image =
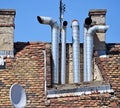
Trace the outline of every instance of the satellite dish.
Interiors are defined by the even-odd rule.
[[[24,88],[23,90],[23,86],[22,88],[19,84],[13,84],[10,89],[10,100],[12,104],[13,104],[15,108],[24,108],[26,105],[26,94]]]

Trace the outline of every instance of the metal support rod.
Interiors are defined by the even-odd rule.
[[[65,11],[65,4],[62,3],[62,0],[60,0],[60,8],[59,6],[60,14],[60,18],[59,16],[60,24],[60,37],[59,38],[61,44],[61,32],[63,21],[63,15]]]

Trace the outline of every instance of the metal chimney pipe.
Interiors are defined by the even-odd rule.
[[[84,78],[87,78],[86,77],[86,73],[87,69],[86,71],[87,67],[86,69],[87,65],[86,67],[87,62],[86,64],[87,60],[86,56],[87,57],[86,51],[87,53],[86,48],[86,39],[87,33],[87,29],[88,28],[84,27],[84,47],[83,45],[84,49],[83,48],[84,52]],[[84,79],[84,80],[85,80],[86,79]]]
[[[87,56],[86,52],[88,51],[86,51],[87,47],[86,49],[87,44],[86,46],[87,39],[86,39],[88,31],[89,27],[90,28],[92,21],[91,17],[87,17],[84,22],[84,71],[83,75],[84,73],[84,78],[87,78],[86,77],[87,73],[86,75],[87,69],[86,71],[87,67],[86,69],[87,65],[86,67],[87,63]],[[85,81],[86,79],[83,80]]]
[[[62,50],[61,55],[62,53],[61,60],[61,84],[65,84],[66,68],[66,31],[67,21],[64,21],[63,23],[62,32],[61,30],[62,34],[61,38],[62,44],[62,49],[61,52]]]
[[[79,24],[77,20],[73,20],[72,23],[72,27],[71,25],[72,29],[72,34],[73,48],[73,73],[74,73],[73,77],[74,83],[79,83],[80,81],[80,41],[79,37],[80,39],[79,32]]]
[[[59,49],[58,51],[59,47],[58,39],[59,37],[59,27],[57,23],[53,18],[49,17],[37,16],[38,21],[42,24],[46,24],[51,26],[52,30],[52,53],[53,67],[53,82],[54,84],[58,84],[59,82],[59,75],[58,68],[59,70],[58,65]]]
[[[84,81],[91,81],[92,79],[92,63],[93,49],[93,34],[100,31],[105,31],[106,32],[108,28],[108,26],[100,25],[96,25],[94,26],[89,28],[88,31],[86,38],[86,56],[87,54],[86,59],[86,73],[84,73]]]

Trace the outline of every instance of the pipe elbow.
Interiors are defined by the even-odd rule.
[[[100,31],[105,32],[108,30],[109,26],[103,25],[96,25],[94,26],[90,28],[89,27],[88,34],[91,34],[95,32],[102,32]]]
[[[95,26],[96,31],[99,31],[97,32],[101,31],[101,30],[106,32],[109,27],[110,26],[102,25],[97,25],[99,26]]]
[[[43,24],[47,24],[51,26],[58,26],[57,22],[52,18],[50,17],[38,16],[37,15],[37,19],[39,23]]]

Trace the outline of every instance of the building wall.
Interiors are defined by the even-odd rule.
[[[32,43],[16,43],[15,46],[18,47],[16,50],[17,51],[14,58],[6,58],[6,68],[4,69],[0,69],[0,108],[13,108],[10,101],[9,94],[9,90],[12,84],[17,83],[21,85],[25,89],[27,96],[27,107],[32,108],[34,108],[38,106],[42,108],[46,107],[45,106],[44,102],[45,100],[44,81],[44,55],[43,51],[45,48],[45,44],[43,43],[34,44]]]
[[[47,95],[47,91],[45,91],[45,67],[46,69],[46,75],[47,85],[46,90],[55,89],[51,85],[52,80],[51,75],[51,58],[50,60],[51,54],[51,45],[48,43],[41,43],[43,42],[35,43],[21,43],[19,42],[14,44],[16,45],[14,46],[16,51],[15,56],[14,58],[6,58],[6,68],[4,69],[0,69],[0,98],[0,106],[1,108],[5,108],[10,107],[8,108],[13,108],[10,101],[9,94],[9,90],[12,84],[17,83],[21,85],[25,90],[27,97],[27,101],[26,108],[76,108],[86,108],[90,107],[95,108],[101,108],[108,107],[113,108],[118,108],[119,104],[118,102],[119,98],[114,94],[94,92],[91,92],[91,94],[73,95],[75,94],[65,94],[61,96],[57,97],[48,97]],[[69,87],[67,88],[67,86],[65,85],[67,89],[69,92]],[[69,85],[71,88],[72,84]],[[82,85],[87,84],[83,83]],[[45,64],[45,60],[46,58],[46,62]],[[76,85],[73,86],[77,87]],[[45,66],[46,63],[46,68]]]
[[[66,44],[67,49],[66,47],[67,50],[66,51],[66,83],[68,84],[73,83],[73,64],[72,51],[72,43],[68,43],[70,44]],[[80,44],[80,80],[83,81],[83,44]]]
[[[96,94],[95,93],[90,95],[74,96],[66,96],[57,98],[47,99],[50,101],[48,101],[49,103],[48,108],[108,108],[106,107],[111,108],[118,108],[117,104],[115,102],[111,101],[110,102],[111,96],[111,95],[107,93],[108,94],[100,94],[102,95],[98,94],[100,93]]]
[[[14,40],[14,26],[15,28],[14,23],[14,18],[16,13],[15,10],[10,9],[6,10],[8,9],[0,9],[0,56],[9,56],[7,55],[11,56],[15,55],[13,54],[14,52],[14,44],[13,46]]]
[[[91,17],[92,21],[92,25],[106,25],[106,14],[107,10],[105,9],[94,9],[90,10],[88,15]],[[96,36],[94,36],[94,50],[98,50],[96,51],[101,50],[107,50],[105,49],[106,47],[105,46],[106,36],[104,32],[104,31],[99,32],[101,33],[96,33]]]

